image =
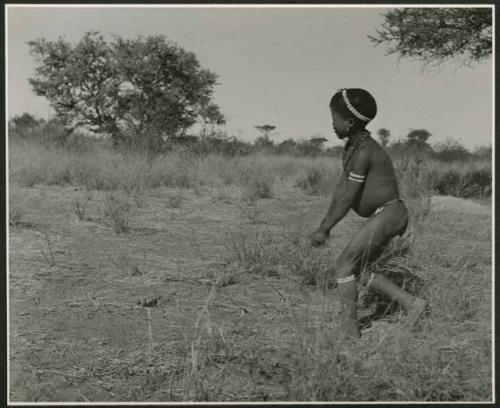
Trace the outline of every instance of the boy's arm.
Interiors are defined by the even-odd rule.
[[[320,225],[319,231],[327,235],[329,234],[331,229],[345,216],[354,203],[357,196],[362,189],[369,168],[370,160],[370,155],[368,149],[361,149],[356,156],[352,167],[346,179],[342,177],[338,187],[338,191],[335,191],[331,204],[327,212]]]

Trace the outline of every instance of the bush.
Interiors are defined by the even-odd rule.
[[[453,140],[449,139],[444,142],[436,145],[434,148],[435,152],[434,156],[436,159],[448,162],[453,161],[461,160],[465,160],[470,159],[472,155],[460,142]]]
[[[461,172],[456,169],[450,169],[436,177],[436,180],[433,186],[434,190],[443,195],[449,195],[466,198],[483,196],[483,194],[491,184],[491,171],[484,169],[471,169],[465,172]]]
[[[258,199],[264,199],[273,197],[273,177],[261,171],[257,171],[250,173],[245,173],[242,179],[243,193],[245,198],[249,199],[252,202]]]
[[[268,156],[260,155],[256,155],[249,157],[244,157],[240,159],[234,159],[231,164],[230,169],[225,169],[234,172],[234,182],[239,184],[242,188],[243,196],[251,202],[258,200],[256,199],[272,198],[274,194],[273,188],[275,180],[276,174],[273,167],[274,163],[270,163]]]
[[[482,147],[476,148],[473,153],[474,157],[478,159],[488,160],[492,161],[492,147],[490,146],[484,146]]]
[[[427,170],[428,162],[418,155],[412,155],[407,153],[403,153],[396,156],[393,162],[400,190],[401,196],[404,198],[417,198],[417,197],[430,195],[431,191],[428,183]]]
[[[197,154],[202,155],[207,155],[213,153],[231,157],[238,156],[245,156],[251,153],[252,149],[252,145],[239,140],[233,136],[229,136],[225,133],[220,131],[214,131],[207,134],[202,134],[199,138],[195,138],[194,143],[192,143],[192,151]]]
[[[103,216],[105,224],[109,225],[112,227],[116,234],[124,233],[128,233],[130,229],[131,211],[132,206],[129,202],[115,195],[111,194],[106,196],[103,209]]]
[[[21,224],[23,221],[25,217],[25,212],[24,208],[20,205],[20,201],[17,197],[13,197],[13,195],[11,195],[9,201],[9,225],[15,227],[19,224]]]
[[[59,147],[52,147],[30,143],[26,141],[17,141],[9,144],[9,180],[17,183],[22,186],[31,187],[38,184],[59,185],[65,185],[72,183],[71,174],[72,167],[74,164],[74,156]]]
[[[304,190],[310,194],[318,194],[323,191],[325,182],[325,177],[324,172],[319,168],[315,167],[311,167],[306,169],[304,173],[300,175],[296,182],[296,186]]]

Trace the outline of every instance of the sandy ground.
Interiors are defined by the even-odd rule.
[[[467,214],[472,214],[487,215],[491,213],[491,208],[485,205],[469,200],[461,198],[449,196],[435,196],[431,198],[431,207],[432,211],[436,212],[445,211],[450,211],[458,213]]]
[[[273,255],[264,253],[291,228],[303,236],[314,229],[328,205],[328,199],[309,196],[291,186],[280,186],[272,199],[260,200],[256,208],[243,206],[237,188],[207,189],[202,191],[160,190],[129,198],[135,200],[129,233],[117,235],[110,226],[102,222],[103,193],[89,193],[58,187],[12,188],[11,194],[23,208],[22,222],[9,230],[9,289],[10,401],[160,401],[194,399],[193,395],[186,393],[186,356],[193,358],[193,343],[202,350],[208,336],[206,347],[221,347],[212,354],[221,356],[203,375],[218,376],[219,389],[210,391],[220,400],[278,400],[286,397],[282,363],[286,345],[297,341],[297,334],[314,330],[318,316],[335,308],[334,297],[313,286],[305,286],[293,280],[284,280],[278,267],[265,261]],[[474,214],[483,234],[490,220],[491,208],[451,197],[432,197],[432,206],[441,223],[467,231],[463,220],[457,223],[450,212]],[[345,245],[345,241],[362,220],[351,214],[336,229],[334,238],[321,255],[332,260]],[[235,260],[236,246],[241,249],[245,246],[254,248],[258,273],[244,267]],[[444,227],[441,232],[433,232],[436,245],[442,245],[435,257],[446,258],[446,252],[455,250],[449,243],[450,233]],[[78,220],[73,208],[76,199],[85,206],[87,220]],[[372,331],[370,342],[376,342],[388,331],[386,323],[379,323],[379,331]],[[145,308],[138,304],[143,297],[161,297],[155,307]],[[488,235],[483,236],[485,245],[471,254],[488,257]],[[247,368],[259,360],[258,370],[250,375]],[[455,245],[467,247],[467,236],[462,241],[454,240]],[[422,268],[436,259],[422,260]],[[147,376],[146,370],[153,370],[155,375]],[[437,223],[430,215],[429,225]]]

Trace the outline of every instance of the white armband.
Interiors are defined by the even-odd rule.
[[[358,175],[352,172],[350,172],[348,178],[349,180],[354,181],[359,183],[363,183],[365,181],[365,177],[367,176]]]
[[[351,275],[344,278],[337,278],[337,284],[342,284],[354,281],[356,278],[354,274]]]

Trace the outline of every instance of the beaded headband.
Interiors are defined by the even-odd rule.
[[[359,119],[368,123],[371,119],[365,116],[358,112],[350,102],[347,95],[347,91],[344,87],[344,89],[342,89],[342,95],[345,103],[350,112]]]

